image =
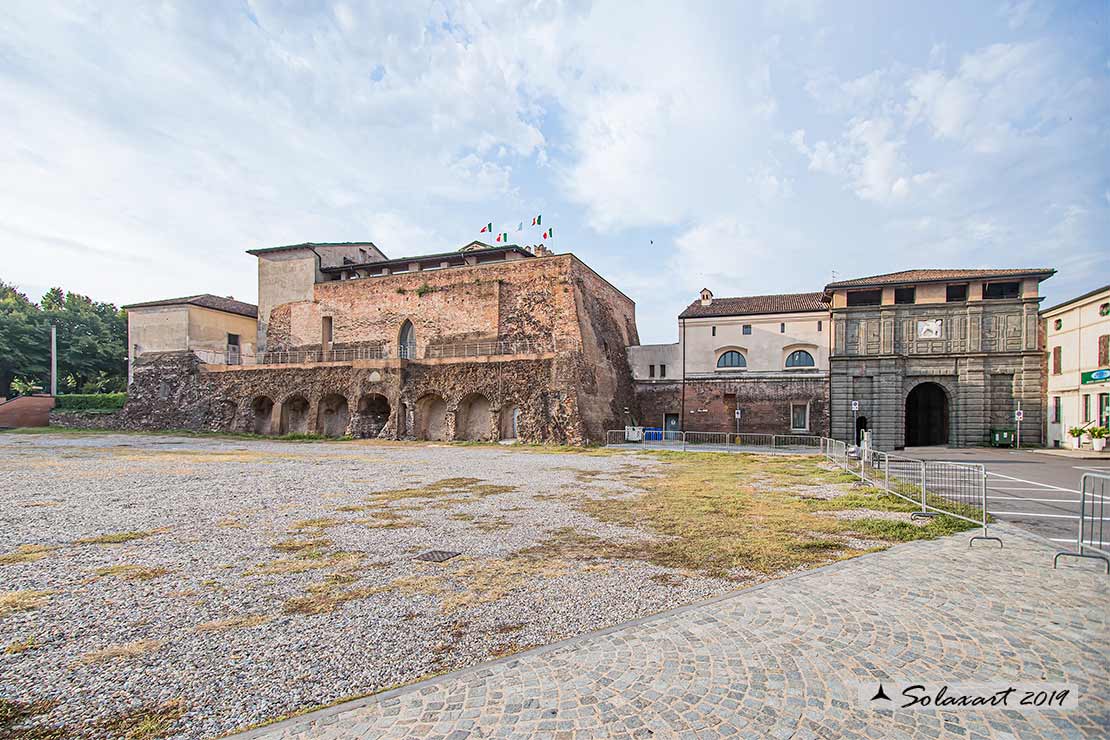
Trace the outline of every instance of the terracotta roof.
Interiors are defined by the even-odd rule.
[[[193,305],[218,311],[245,316],[252,318],[257,318],[257,306],[229,298],[208,294],[197,295],[131,304],[122,306],[123,310],[130,309],[179,305]]]
[[[384,252],[374,244],[368,241],[350,242],[318,243],[309,242],[271,247],[246,250],[246,253],[257,256],[261,254],[300,249],[319,247],[331,247],[335,246],[342,247],[354,246],[359,247],[368,247],[375,250],[385,258]]]
[[[826,312],[828,307],[821,300],[823,295],[820,291],[810,293],[798,293],[735,297],[713,298],[710,305],[703,306],[699,300],[694,301],[680,314],[678,318],[689,318],[765,314],[774,314],[819,311]]]
[[[830,283],[825,286],[825,290],[841,288],[961,280],[977,280],[994,278],[1036,276],[1046,278],[1054,274],[1055,270],[1051,268],[1026,268],[1024,269],[915,269],[858,278]]]

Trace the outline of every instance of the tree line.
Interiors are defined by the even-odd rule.
[[[0,397],[12,397],[13,391],[27,393],[35,386],[49,390],[50,358],[50,326],[57,326],[57,363],[59,392],[94,393],[126,391],[127,382],[127,314],[113,304],[94,301],[86,296],[52,287],[37,304],[14,287],[0,280]]]

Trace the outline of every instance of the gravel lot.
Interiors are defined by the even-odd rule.
[[[544,544],[559,530],[624,541],[651,537],[648,532],[600,522],[577,510],[582,497],[636,496],[636,479],[658,475],[662,463],[646,455],[549,452],[488,446],[446,446],[365,442],[312,443],[133,435],[0,435],[0,699],[41,702],[35,722],[98,738],[145,727],[146,736],[210,737],[304,708],[362,694],[699,600],[744,585],[631,560],[572,560],[546,554]],[[424,550],[458,550],[462,555],[439,565],[412,559]]]

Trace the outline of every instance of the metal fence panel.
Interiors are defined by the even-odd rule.
[[[1086,473],[1081,477],[1080,490],[1080,511],[1075,550],[1058,552],[1053,560],[1055,568],[1060,557],[1076,557],[1103,560],[1106,564],[1106,572],[1110,575],[1110,543],[1106,538],[1108,534],[1105,525],[1107,514],[1106,500],[1110,493],[1110,474]]]

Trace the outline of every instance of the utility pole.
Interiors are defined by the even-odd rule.
[[[52,397],[57,396],[57,352],[56,329],[56,325],[51,325],[51,373],[50,392]]]

